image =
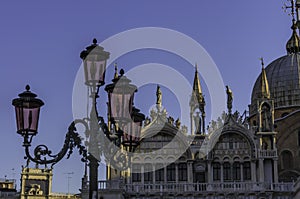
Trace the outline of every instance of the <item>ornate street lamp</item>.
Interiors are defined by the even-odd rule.
[[[99,88],[104,85],[105,79],[106,61],[109,57],[109,53],[105,52],[103,48],[97,45],[97,40],[93,39],[93,44],[80,53],[80,57],[83,59],[85,76],[85,83],[89,88],[91,92],[92,103],[92,107],[88,124],[89,129],[87,129],[89,140],[87,143],[89,153],[88,157],[89,163],[89,172],[90,180],[89,195],[98,198],[98,162],[103,153],[107,161],[110,164],[118,165],[117,161],[127,161],[123,154],[117,154],[124,135],[123,131],[124,127],[132,121],[132,116],[134,93],[138,90],[135,85],[130,84],[131,81],[124,74],[124,70],[120,69],[120,75],[117,74],[117,68],[114,76],[113,83],[106,86],[105,89],[108,94],[108,125],[105,123],[103,118],[98,115],[96,100],[98,98]],[[139,122],[140,127],[145,116],[139,112],[140,119],[134,119],[134,122],[140,121]],[[107,145],[104,141],[111,141],[111,145]],[[137,127],[136,131],[141,129]]]
[[[97,136],[102,132],[108,128],[101,129],[99,125],[99,116],[98,116],[96,100],[99,97],[98,94],[100,86],[104,85],[105,81],[106,62],[109,57],[109,53],[105,51],[103,47],[99,46],[95,38],[92,45],[88,46],[85,50],[80,53],[80,57],[83,61],[85,78],[85,83],[91,91],[92,107],[91,112],[86,125],[85,126],[87,127],[86,132],[88,132],[89,139],[88,146],[89,156],[88,154],[89,166],[89,199],[98,198],[98,174],[99,160],[101,155],[101,151],[99,147],[101,147],[101,139],[99,142]],[[104,122],[103,118],[101,118],[101,122]],[[105,134],[109,134],[106,131]]]
[[[42,165],[52,164],[52,166],[59,161],[68,153],[67,159],[72,152],[74,147],[78,148],[80,153],[83,157],[82,161],[85,161],[86,155],[86,151],[85,147],[81,145],[81,140],[78,133],[76,131],[75,124],[73,121],[70,125],[68,131],[66,135],[65,140],[63,147],[59,153],[53,155],[46,145],[38,145],[34,150],[33,157],[30,153],[30,148],[33,137],[37,134],[38,125],[39,117],[40,107],[44,105],[43,101],[35,97],[38,96],[30,91],[30,86],[27,84],[26,89],[23,93],[19,94],[19,98],[17,98],[12,101],[12,105],[15,107],[17,127],[17,133],[21,134],[24,138],[23,143],[25,150],[26,158],[38,164],[44,164]]]
[[[133,107],[134,93],[138,90],[135,85],[130,84],[131,80],[124,76],[124,70],[120,69],[120,76],[116,74],[113,80],[113,83],[106,86],[105,89],[108,93],[108,116],[108,126],[104,121],[103,117],[98,116],[96,99],[97,100],[100,87],[105,84],[105,80],[106,62],[109,57],[109,52],[104,51],[102,47],[97,44],[97,40],[95,38],[92,45],[88,46],[85,50],[81,52],[80,57],[83,61],[84,67],[85,83],[91,92],[92,106],[89,118],[81,119],[77,119],[71,123],[62,149],[58,154],[53,155],[46,145],[40,145],[35,148],[34,152],[34,156],[30,156],[29,150],[32,139],[37,133],[39,115],[40,107],[44,104],[42,100],[38,99],[36,94],[32,93],[29,86],[26,86],[26,91],[20,94],[18,98],[13,100],[12,104],[14,105],[16,110],[17,132],[24,137],[23,145],[25,148],[26,157],[30,160],[38,164],[52,164],[52,166],[63,158],[68,151],[68,158],[76,146],[79,150],[79,154],[83,155],[82,161],[89,161],[89,199],[98,198],[98,169],[100,157],[103,153],[108,162],[119,162],[128,159],[122,154],[117,154],[116,145],[118,149],[121,143],[128,151],[133,151],[138,146],[142,123],[145,117],[139,110]],[[81,143],[81,139],[76,131],[75,124],[81,123],[85,128],[85,133],[89,139],[86,142],[87,150]],[[105,146],[105,141],[111,142]],[[127,163],[127,167],[130,165]]]

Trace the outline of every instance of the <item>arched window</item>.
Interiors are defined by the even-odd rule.
[[[153,169],[151,164],[148,163],[144,165],[144,182],[148,182],[148,183],[152,182],[153,171],[152,173],[152,171]]]
[[[185,163],[181,163],[179,164],[178,165],[178,180],[181,181],[187,181],[187,164]]]
[[[215,181],[219,181],[221,177],[221,170],[220,163],[213,163],[213,180]]]
[[[234,162],[233,167],[233,180],[237,181],[241,180],[241,167],[239,162]]]
[[[231,172],[231,168],[230,163],[226,162],[223,164],[223,175],[224,181],[230,181],[232,179]]]
[[[175,181],[176,179],[176,173],[175,164],[173,163],[167,166],[167,181]]]
[[[164,168],[163,164],[157,164],[155,167],[155,181],[158,182],[163,182],[164,180]]]
[[[141,180],[141,168],[139,164],[133,164],[132,167],[132,182],[140,182]]]
[[[251,180],[251,171],[250,162],[245,162],[243,165],[243,176],[244,180]]]
[[[283,169],[289,169],[293,168],[293,156],[291,152],[286,150],[287,151],[283,151],[281,154],[282,158],[282,161]]]

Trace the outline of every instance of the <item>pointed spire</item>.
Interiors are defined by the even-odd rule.
[[[262,67],[261,78],[261,88],[262,98],[265,98],[270,99],[270,92],[267,78],[266,73],[264,66],[264,62],[263,58],[260,58]]]
[[[295,20],[293,17],[293,23],[291,28],[292,30],[292,35],[288,41],[286,45],[286,49],[288,54],[291,54],[300,52],[300,48],[299,43],[300,40],[296,30],[297,30],[297,25]]]
[[[205,100],[203,95],[198,72],[197,63],[195,65],[195,71],[193,87],[192,95],[190,101],[190,115],[191,133],[192,135],[196,133],[196,134],[200,133],[204,134],[205,132],[205,104],[206,106]],[[195,118],[195,113],[198,117]],[[201,113],[201,119],[200,116],[200,111]]]
[[[199,77],[198,74],[198,67],[196,62],[195,67],[195,73],[194,78],[193,89],[193,93],[195,96],[198,102],[202,102],[203,101],[202,90]]]

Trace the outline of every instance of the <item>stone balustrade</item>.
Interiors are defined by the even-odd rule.
[[[293,187],[294,183],[272,183],[236,182],[212,183],[167,183],[145,184],[124,184],[120,181],[99,181],[99,190],[122,190],[128,193],[134,194],[135,193],[167,193],[190,192],[225,192],[247,192],[264,191],[285,192],[289,192],[293,191]]]
[[[276,158],[278,157],[277,152],[277,150],[258,150],[258,157],[265,158]]]

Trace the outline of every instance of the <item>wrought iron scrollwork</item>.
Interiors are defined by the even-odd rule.
[[[130,159],[127,153],[121,150],[120,150],[115,153],[114,154],[110,160],[110,165],[111,165],[116,169],[121,171],[126,170],[127,170],[130,165],[129,160],[130,162]]]
[[[31,161],[38,164],[46,165],[51,164],[51,167],[58,162],[66,155],[67,155],[67,160],[73,152],[73,149],[76,148],[78,149],[80,155],[82,155],[82,161],[85,162],[87,161],[87,152],[86,148],[82,144],[81,138],[80,137],[75,126],[75,122],[72,122],[69,127],[65,139],[63,147],[59,153],[53,155],[51,150],[45,145],[39,145],[34,149],[33,154],[34,156],[30,155],[30,149],[29,151],[30,145],[25,145],[25,149],[26,157]],[[24,143],[28,143],[29,138],[24,137]]]

